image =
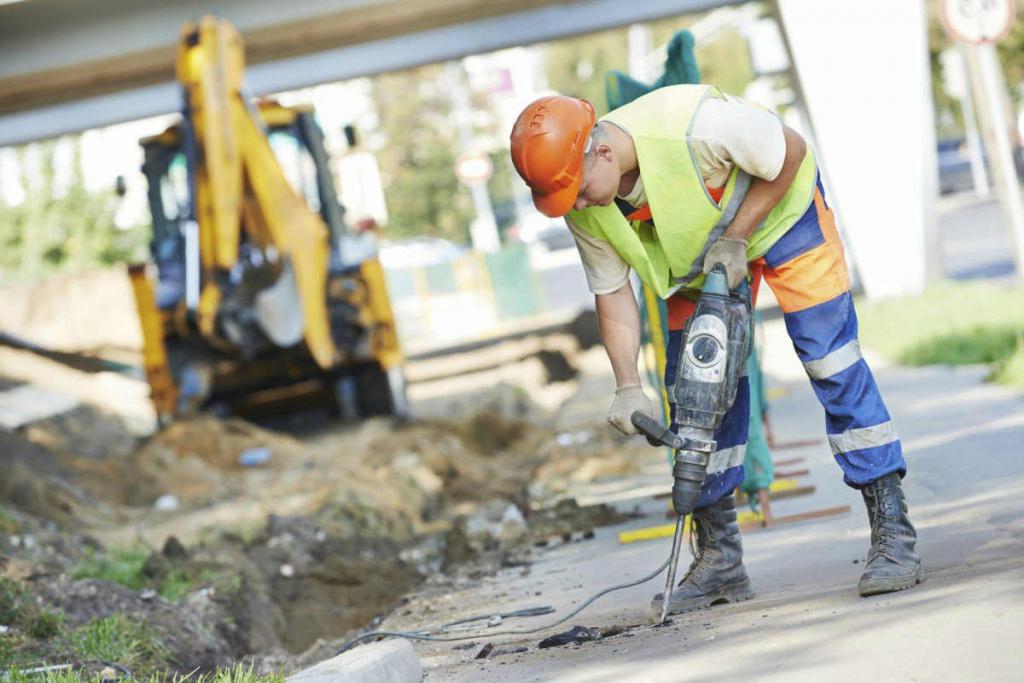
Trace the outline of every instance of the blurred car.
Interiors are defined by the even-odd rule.
[[[937,148],[940,194],[947,194],[975,189],[971,168],[969,149],[965,137],[938,140]],[[1018,179],[1024,177],[1024,151],[1020,144],[1015,144],[1013,152],[1014,163],[1018,174]],[[983,151],[982,156],[987,168],[989,166],[987,154]]]
[[[965,138],[938,140],[937,147],[939,178],[939,188],[941,194],[949,194],[955,192],[975,189],[971,168],[969,149]]]

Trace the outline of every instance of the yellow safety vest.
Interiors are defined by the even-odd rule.
[[[602,117],[627,131],[634,141],[641,178],[652,214],[652,221],[627,221],[617,205],[597,206],[568,213],[569,218],[580,228],[596,238],[607,240],[637,273],[641,280],[661,298],[665,298],[680,285],[690,288],[700,288],[704,278],[702,267],[707,250],[732,222],[750,184],[751,177],[734,165],[720,202],[715,202],[708,192],[689,146],[689,134],[697,111],[706,97],[723,97],[719,89],[705,85],[678,85],[659,88]],[[748,240],[748,261],[760,257],[803,215],[813,200],[817,172],[813,154],[809,148],[787,192]]]

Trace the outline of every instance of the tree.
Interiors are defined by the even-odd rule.
[[[544,70],[551,88],[559,93],[589,100],[594,106],[599,116],[608,111],[605,92],[605,74],[612,70],[628,70],[628,42],[626,29],[621,28],[550,43],[544,47]]]
[[[72,173],[66,192],[61,196],[55,196],[54,142],[40,143],[41,175],[26,187],[25,199],[20,206],[8,206],[0,201],[0,277],[7,280],[35,280],[58,272],[81,270],[143,258],[148,231],[141,227],[126,231],[118,229],[113,221],[117,200],[113,192],[105,193],[90,192],[85,188],[77,147],[72,162]],[[17,152],[24,168],[28,150],[23,148]]]
[[[374,97],[386,143],[379,155],[390,222],[383,229],[385,236],[408,237],[422,235],[441,237],[460,243],[468,242],[468,229],[473,213],[470,198],[455,176],[454,167],[458,147],[455,128],[451,122],[451,99],[442,86],[442,65],[433,65],[405,71],[383,74],[374,80]]]

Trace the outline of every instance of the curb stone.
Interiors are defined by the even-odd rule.
[[[422,668],[410,642],[404,639],[393,639],[358,647],[296,673],[286,679],[286,683],[420,683],[424,676]]]

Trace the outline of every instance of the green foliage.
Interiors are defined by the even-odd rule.
[[[27,635],[32,638],[39,640],[45,640],[54,638],[60,633],[64,624],[64,614],[48,610],[43,610],[35,614],[28,623],[26,630]]]
[[[98,674],[88,678],[81,672],[70,669],[34,673],[27,673],[12,667],[5,672],[0,672],[0,678],[5,677],[5,683],[99,683],[100,679]]]
[[[718,86],[723,91],[740,97],[754,78],[747,41],[736,28],[730,27],[718,33],[713,41],[703,44],[698,44],[695,50],[697,63],[700,69],[702,82]]]
[[[28,600],[28,595],[21,583],[13,579],[2,577],[0,581],[0,625],[12,625],[20,621],[26,611]]]
[[[81,270],[144,257],[148,230],[139,228],[123,232],[114,225],[113,218],[118,200],[113,192],[90,192],[85,188],[77,152],[73,157],[71,178],[64,196],[54,197],[54,142],[39,144],[41,160],[41,176],[36,183],[26,187],[26,198],[20,206],[8,206],[0,201],[0,279],[15,280],[30,280],[42,278],[57,272]],[[28,148],[21,148],[18,153],[23,163],[28,158]]]
[[[454,168],[458,146],[456,129],[452,122],[451,98],[444,85],[443,66],[433,65],[412,70],[383,74],[374,80],[374,95],[382,129],[387,137],[387,144],[378,157],[384,181],[389,220],[382,233],[397,238],[425,235],[440,237],[460,243],[467,243],[473,211],[469,195],[456,178]]]
[[[605,93],[605,76],[612,69],[626,73],[629,67],[627,29],[616,29],[599,33],[554,42],[545,47],[544,54],[545,71],[551,88],[561,93],[583,97],[591,101],[600,115],[608,111]],[[736,28],[728,28],[715,35],[712,40],[698,45],[694,51],[701,75],[701,82],[715,85],[728,93],[741,96],[754,77],[746,41]],[[652,41],[655,47],[666,44],[676,32],[693,24],[700,14],[663,20],[652,24]]]
[[[58,637],[63,629],[64,617],[62,613],[49,610],[35,603],[22,583],[13,579],[0,577],[0,623],[12,629],[0,636],[0,670],[24,661],[34,655],[34,644],[30,641],[49,641]]]
[[[559,93],[586,99],[592,103],[600,116],[608,111],[605,95],[605,74],[612,70],[627,71],[629,66],[627,33],[625,29],[616,29],[549,43],[543,49],[544,70],[551,88]]]
[[[18,532],[19,526],[16,520],[0,505],[0,533],[9,534],[14,534]]]
[[[257,674],[251,666],[236,664],[229,667],[219,668],[212,672],[201,674],[174,674],[164,671],[153,671],[145,676],[134,675],[133,679],[142,683],[283,683],[285,679],[283,673],[275,672],[264,674]],[[100,679],[98,673],[90,677],[80,670],[70,669],[33,674],[24,673],[15,668],[3,667],[2,650],[2,641],[0,641],[0,679],[4,679],[6,683],[99,683]]]
[[[948,283],[930,289],[919,296],[865,303],[859,306],[860,330],[863,343],[893,360],[909,365],[941,364],[956,365],[983,363],[996,364],[995,378],[1001,382],[1013,384],[1015,379],[1020,380],[1024,341],[1024,287],[1007,288],[985,283]]]
[[[1020,337],[1013,353],[1009,357],[1004,359],[997,363],[992,375],[991,379],[998,383],[1013,387],[1024,392],[1024,337]]]
[[[195,588],[195,584],[187,572],[177,569],[171,569],[160,582],[157,590],[160,595],[170,602],[178,602]]]
[[[956,137],[964,134],[964,124],[959,102],[945,92],[942,82],[942,71],[939,56],[942,51],[956,44],[947,33],[941,21],[939,0],[928,0],[926,7],[928,19],[928,45],[931,74],[932,92],[936,109],[937,135],[941,138]],[[1012,105],[1019,109],[1024,101],[1024,4],[1017,2],[1017,18],[1007,36],[995,46],[1003,70]]]
[[[210,675],[200,676],[196,683],[283,683],[284,675],[278,671],[267,674],[256,674],[252,666],[247,667],[241,664],[235,664],[234,666],[218,669]]]
[[[86,559],[72,571],[72,579],[86,579],[90,578],[110,581],[135,590],[143,588],[146,584],[146,580],[142,573],[148,554],[144,549],[138,547],[127,549],[115,549],[99,554],[90,552]]]
[[[97,579],[110,581],[134,590],[145,588],[152,588],[168,601],[177,602],[196,588],[197,580],[187,571],[177,568],[169,568],[154,573],[147,571],[148,552],[139,546],[132,548],[113,549],[105,553],[92,553],[71,572],[74,579]],[[199,577],[199,583],[211,582],[220,575],[210,571],[203,571]]]
[[[115,615],[101,619],[96,619],[77,629],[70,635],[70,642],[76,654],[84,660],[109,662],[116,662],[130,667],[138,664],[153,665],[166,655],[164,649],[145,625],[120,615]]]

